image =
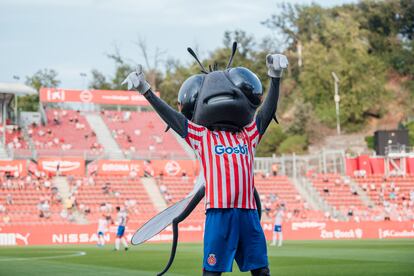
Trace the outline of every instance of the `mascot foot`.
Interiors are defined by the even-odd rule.
[[[254,276],[270,276],[270,271],[268,267],[263,267],[265,268],[256,269],[251,271],[251,275]]]

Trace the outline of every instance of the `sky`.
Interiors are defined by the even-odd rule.
[[[260,23],[279,11],[278,6],[283,0],[99,0],[0,0],[0,82],[14,82],[13,76],[19,76],[22,83],[27,76],[33,75],[37,70],[45,68],[56,70],[61,81],[61,87],[82,89],[88,83],[91,70],[97,69],[109,77],[114,71],[114,63],[105,56],[118,48],[122,56],[134,63],[143,63],[144,61],[136,42],[140,39],[146,42],[149,55],[153,55],[157,47],[165,52],[163,58],[173,58],[185,63],[191,60],[186,50],[188,46],[197,48],[201,57],[206,57],[209,52],[222,45],[224,31],[241,29],[259,39],[274,34]],[[324,6],[338,5],[356,1],[350,0],[310,1],[302,0],[290,0],[291,3],[309,4],[314,2]],[[86,79],[80,75],[86,73]],[[161,70],[164,65],[160,63]]]

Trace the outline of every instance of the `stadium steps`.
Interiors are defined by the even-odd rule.
[[[303,199],[304,199],[309,203],[311,208],[315,210],[323,210],[323,207],[321,203],[320,205],[320,200],[318,199],[319,195],[313,196],[315,194],[312,194],[308,191],[307,186],[302,184],[301,179],[297,178],[295,179],[290,179],[291,183],[293,183],[293,184]]]
[[[367,207],[376,208],[376,207],[375,203],[374,203],[363,189],[355,182],[354,182],[352,178],[346,176],[341,178],[344,179],[348,179],[349,181],[349,185],[355,190],[356,190],[361,200]]]
[[[156,210],[159,212],[167,208],[167,204],[164,199],[164,198],[159,189],[155,179],[154,178],[142,177],[141,180],[144,187]]]
[[[98,141],[104,148],[105,153],[109,159],[125,159],[121,149],[117,143],[114,139],[110,131],[105,123],[99,114],[93,113],[85,113],[85,117],[91,127],[95,133]]]
[[[10,158],[2,142],[0,142],[0,160],[6,160],[10,159]]]
[[[28,133],[28,129],[27,127],[23,127],[22,129],[23,137],[26,142],[28,146],[28,149],[31,151],[32,155],[35,151],[35,147],[36,148],[34,144],[33,140]]]
[[[311,181],[304,177],[298,180],[298,182],[308,194],[309,197],[314,198],[311,200],[314,200],[317,204],[318,210],[322,210],[324,212],[328,212],[331,216],[340,220],[346,220],[346,216],[328,203],[319,193],[313,185]]]
[[[53,178],[53,182],[56,187],[57,187],[59,195],[61,196],[63,204],[67,201],[71,194],[70,189],[70,187],[66,177],[61,177],[57,176]],[[72,214],[74,218],[74,222],[80,224],[85,224],[88,222],[84,215],[77,211],[73,211]]]
[[[196,157],[193,149],[187,144],[183,138],[178,135],[175,131],[170,130],[173,134],[177,141],[184,150],[188,156],[192,159],[195,159]]]

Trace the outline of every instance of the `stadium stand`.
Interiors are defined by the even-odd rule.
[[[6,139],[5,137],[6,144],[9,149],[22,149],[27,148],[27,144],[25,140],[23,135],[22,130],[19,126],[15,125],[7,125],[5,132],[6,134]],[[0,135],[3,135],[3,127],[4,126],[0,125]]]
[[[44,174],[37,172],[36,175],[21,177],[15,177],[5,174],[1,174],[0,195],[0,213],[2,216],[2,220],[0,223],[7,224],[54,224],[65,223],[68,221],[62,216],[61,211],[62,202],[53,184],[53,181]]]
[[[52,180],[43,173],[35,172],[35,174],[24,177],[15,177],[5,174],[1,175],[0,211],[1,219],[0,224],[45,224],[74,223],[73,212],[79,212],[84,215],[89,223],[94,223],[103,212],[113,216],[115,206],[123,206],[128,209],[130,221],[141,224],[157,213],[139,178],[134,178],[123,176],[91,176],[78,178],[68,177],[71,190],[71,197],[65,201],[60,196]],[[359,198],[350,188],[349,184],[343,181],[339,175],[329,174],[325,175],[321,174],[314,177],[312,183],[324,199],[332,206],[341,210],[347,214],[348,209],[352,209],[354,221],[378,221],[387,220],[398,221],[413,220],[414,192],[414,176],[387,178],[381,176],[374,176],[354,179],[369,195],[376,204],[372,209],[367,208]],[[304,199],[300,195],[287,176],[265,177],[260,175],[255,177],[255,184],[261,196],[264,216],[264,220],[271,220],[271,214],[279,205],[284,205],[286,209],[286,221],[303,221],[312,220],[325,221],[330,218],[325,217],[322,211],[312,210]],[[156,178],[161,193],[168,204],[172,204],[185,197],[193,188],[194,178],[186,176],[164,176]],[[201,202],[196,210],[190,217],[190,221],[197,222],[204,220],[204,206]]]
[[[157,182],[160,192],[163,196],[167,204],[171,205],[177,202],[187,196],[192,190],[195,182],[195,178],[184,175],[182,176],[163,176],[157,178]],[[192,221],[204,221],[204,201],[202,201],[196,208],[190,217]]]
[[[47,126],[40,126],[33,124],[28,128],[28,135],[32,141],[34,146],[38,150],[46,150],[49,155],[54,154],[58,155],[62,151],[70,151],[75,154],[77,150],[86,150],[90,152],[98,154],[102,152],[102,146],[97,141],[95,133],[93,132],[85,118],[81,112],[72,110],[64,110],[50,109],[46,111],[47,117]],[[79,151],[81,156],[81,151]]]
[[[93,177],[88,177],[75,179],[69,176],[69,181],[73,195],[76,199],[77,209],[84,213],[89,221],[93,222],[98,220],[102,213],[106,213],[110,215],[114,212],[116,206],[124,206],[128,211],[130,221],[142,223],[152,216],[156,213],[155,209],[139,178],[120,177],[114,176],[109,177],[101,176]]]
[[[369,196],[376,205],[376,220],[394,220],[399,221],[412,220],[414,217],[413,207],[414,209],[414,175],[402,177],[401,176],[387,177],[383,175],[371,175],[369,176],[354,177],[353,179]]]
[[[309,205],[300,195],[287,176],[270,176],[262,175],[255,177],[255,185],[261,197],[263,212],[268,218],[273,217],[272,212],[276,210],[279,205],[284,206],[286,211],[286,220],[295,221],[306,220],[311,218],[315,219],[324,220],[323,212],[311,209]]]
[[[168,156],[174,156],[177,158],[183,157],[188,158],[186,153],[173,135],[171,131],[165,133],[165,125],[155,112],[142,112],[120,111],[102,111],[101,115],[108,127],[111,131],[113,136],[125,153],[131,155],[138,154],[155,158],[165,158]]]
[[[296,221],[305,220],[311,218],[324,220],[323,212],[315,210],[311,210],[307,203],[303,200],[287,176],[283,176],[269,177],[257,176],[255,178],[255,184],[261,196],[262,206],[264,216],[263,219],[267,220],[271,218],[277,207],[281,205],[285,206],[287,215],[286,219],[290,221]],[[194,179],[184,176],[173,176],[175,177],[165,176],[158,180],[160,191],[164,196],[166,201],[170,204],[174,203],[183,198],[192,190],[194,183]],[[197,207],[198,214],[197,219],[205,212],[202,205]]]
[[[355,212],[356,213],[360,214],[367,211],[368,207],[364,203],[359,196],[358,191],[354,189],[350,182],[348,178],[343,178],[339,175],[335,174],[319,174],[311,178],[311,183],[317,190],[322,198],[324,198],[328,203],[330,205],[344,214],[351,218],[351,217],[356,218]]]

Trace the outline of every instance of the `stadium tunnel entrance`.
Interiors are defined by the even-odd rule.
[[[38,92],[33,88],[23,84],[19,83],[0,83],[0,97],[1,119],[1,148],[5,150],[6,143],[6,131],[9,126],[13,127],[18,125],[18,112],[17,108],[18,100],[18,96],[38,95]],[[0,156],[2,160],[4,156]]]

